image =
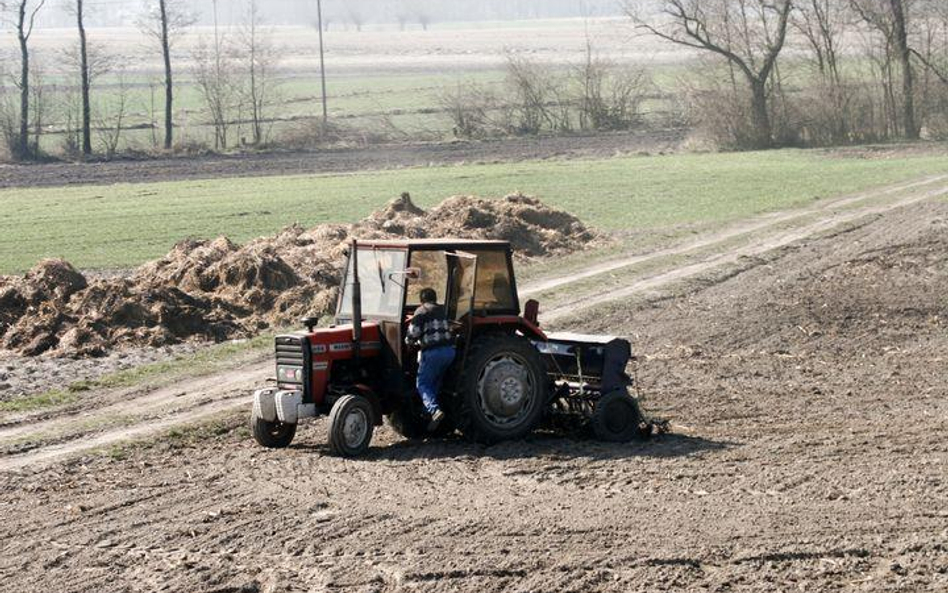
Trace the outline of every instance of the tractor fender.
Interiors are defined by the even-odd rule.
[[[514,327],[525,336],[530,339],[541,341],[547,341],[546,334],[537,325],[522,317],[511,315],[497,315],[499,316],[476,317],[473,320],[473,325],[479,329],[487,329],[494,325],[499,328],[508,327]]]

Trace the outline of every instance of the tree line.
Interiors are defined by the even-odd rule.
[[[623,10],[642,33],[691,49],[704,58],[677,81],[675,89],[656,89],[645,71],[600,60],[588,39],[584,62],[563,71],[513,55],[508,57],[506,82],[499,93],[484,85],[462,84],[441,94],[440,105],[460,137],[513,134],[562,133],[578,130],[617,130],[642,125],[640,106],[661,97],[674,103],[674,123],[701,129],[718,148],[734,149],[848,144],[927,137],[948,137],[948,3],[944,0],[658,0],[648,3],[626,0]],[[260,0],[241,0],[237,26],[218,26],[218,0],[209,0],[213,33],[202,38],[191,53],[192,77],[212,126],[216,150],[235,145],[235,127],[240,144],[265,145],[270,131],[267,111],[274,101],[277,52],[262,17]],[[128,90],[117,56],[106,55],[86,34],[90,0],[67,0],[77,38],[66,62],[78,84],[67,110],[69,152],[91,157],[95,133],[107,157],[116,152],[125,126]],[[0,16],[15,31],[20,59],[13,74],[16,105],[0,110],[0,134],[15,159],[39,158],[44,116],[44,86],[31,59],[30,44],[39,14],[48,0],[0,0]],[[146,0],[136,22],[162,59],[161,85],[152,91],[151,112],[154,144],[170,151],[175,145],[175,71],[172,50],[182,33],[198,21],[187,0]],[[97,82],[106,72],[118,73],[118,90],[107,94],[112,103],[108,118],[92,109]]]
[[[193,75],[214,127],[215,148],[227,148],[229,129],[236,120],[245,123],[250,132],[249,144],[264,144],[268,132],[266,111],[275,85],[273,71],[278,58],[270,31],[264,27],[260,13],[260,0],[243,0],[239,26],[223,30],[217,23],[218,1],[212,0],[213,39],[202,39],[193,53]],[[76,45],[65,54],[68,66],[76,75],[78,95],[66,111],[69,130],[75,130],[75,137],[67,134],[67,144],[87,158],[93,154],[93,132],[98,133],[106,156],[112,156],[118,149],[128,105],[128,85],[122,73],[121,56],[111,56],[88,39],[86,28],[89,2],[85,0],[67,0],[76,32]],[[16,30],[20,63],[13,83],[18,96],[18,108],[0,113],[0,133],[10,155],[19,161],[41,157],[40,137],[42,133],[44,108],[43,85],[31,59],[30,43],[40,11],[47,6],[47,0],[0,0],[0,16]],[[147,0],[135,23],[162,56],[163,136],[155,142],[170,151],[175,143],[174,103],[175,99],[175,71],[172,50],[182,33],[198,20],[185,0]],[[108,72],[118,73],[118,90],[109,93],[112,102],[111,117],[93,121],[94,82]]]
[[[899,138],[917,140],[925,124],[940,135],[948,132],[948,3],[943,0],[661,0],[661,13],[642,14],[637,1],[625,0],[625,11],[642,31],[714,58],[718,66],[709,85],[693,79],[694,110],[720,143],[739,148],[764,148],[788,144],[838,144]],[[800,41],[792,46],[790,38]]]

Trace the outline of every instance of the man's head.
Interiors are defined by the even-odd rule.
[[[430,303],[435,304],[437,301],[437,295],[436,291],[432,288],[423,288],[420,293],[420,300],[422,304]]]

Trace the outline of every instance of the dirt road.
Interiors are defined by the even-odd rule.
[[[117,456],[92,456],[57,464],[46,447],[3,458],[0,539],[0,586],[17,591],[761,591],[945,591],[948,586],[948,390],[944,377],[948,352],[948,204],[930,198],[945,189],[943,179],[845,205],[779,223],[780,234],[825,221],[803,237],[722,269],[715,263],[694,272],[704,280],[685,294],[621,308],[591,309],[579,327],[630,335],[644,359],[637,371],[649,411],[672,418],[676,433],[646,443],[607,445],[556,434],[486,448],[452,440],[412,445],[383,429],[366,459],[345,460],[325,455],[325,423],[306,424],[291,450],[272,452],[255,447],[243,428],[193,443],[172,440]],[[777,234],[756,231],[746,242],[772,241]]]

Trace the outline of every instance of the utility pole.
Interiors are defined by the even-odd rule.
[[[323,33],[322,4],[322,0],[317,0],[317,11],[319,34],[320,71],[321,77],[321,88],[323,116],[323,131],[325,132],[328,121],[328,115],[327,98],[325,70],[324,51]]]

